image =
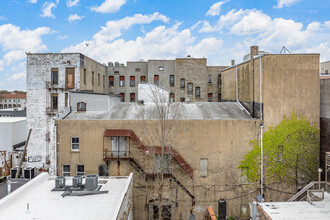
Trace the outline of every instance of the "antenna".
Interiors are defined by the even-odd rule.
[[[288,54],[286,53],[291,54],[291,52],[284,46],[283,46],[280,52],[280,54],[284,53],[282,54]]]

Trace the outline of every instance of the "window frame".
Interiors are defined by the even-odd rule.
[[[109,87],[114,86],[114,76],[109,76]]]
[[[80,138],[76,136],[71,136],[70,140],[71,138],[71,151],[74,152],[79,152],[80,150]],[[76,143],[73,142],[73,139],[78,139],[78,142]],[[73,146],[78,146],[78,148],[74,148]]]
[[[188,84],[187,82],[187,94],[193,94],[193,83],[189,82]],[[190,87],[192,88],[189,88]]]
[[[180,78],[180,89],[185,89],[185,79],[184,78]]]
[[[84,85],[86,85],[86,80],[87,74],[86,73],[86,69],[84,69]]]
[[[83,164],[77,164],[76,167],[76,176],[84,176],[85,174],[85,168]],[[79,167],[78,166],[82,167],[81,166],[83,167],[83,171],[79,171]]]
[[[77,111],[86,111],[87,109],[87,103],[85,102],[78,102],[77,105]],[[82,107],[78,106],[81,105],[82,105]],[[83,110],[80,110],[81,109]]]
[[[58,110],[58,93],[51,93],[51,110]],[[54,109],[54,99],[56,96],[56,106]]]
[[[121,102],[125,102],[125,93],[120,93],[120,100]]]
[[[136,99],[135,93],[130,93],[130,102],[135,102],[135,97]]]
[[[51,68],[51,84],[54,85],[58,85],[59,77],[59,69],[57,68]],[[53,72],[56,72],[57,73],[56,78],[56,82],[54,82],[54,76]]]
[[[159,66],[158,69],[158,71],[164,71],[164,66]]]
[[[208,102],[213,102],[213,93],[208,93]]]
[[[212,75],[208,75],[208,83],[211,84],[213,83],[213,76]]]
[[[135,68],[135,72],[140,72],[140,68]]]
[[[208,174],[208,158],[200,158],[200,176],[202,177],[206,177]],[[202,173],[202,166],[205,166],[205,171],[204,169]]]
[[[170,75],[170,87],[175,87],[175,76],[174,75]]]
[[[135,76],[130,76],[130,87],[135,87]]]
[[[195,87],[195,98],[200,99],[200,87]]]
[[[159,86],[159,75],[154,75],[154,84],[158,86]]]
[[[63,164],[62,167],[62,175],[63,177],[67,176],[71,176],[71,168],[70,164]],[[64,167],[67,166],[68,166],[69,170],[70,171],[65,171]]]
[[[98,86],[100,86],[100,73],[98,73]]]
[[[119,87],[125,87],[125,76],[120,76],[119,79]]]
[[[175,101],[175,93],[170,93],[170,103],[176,102]]]

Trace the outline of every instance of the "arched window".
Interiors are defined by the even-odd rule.
[[[185,88],[185,80],[186,79],[182,78],[180,80],[180,88]]]
[[[192,94],[193,92],[193,83],[188,83],[187,86],[187,92],[188,94]]]
[[[0,109],[3,109],[3,104],[0,104]]]
[[[142,84],[146,83],[146,76],[141,76],[140,79],[140,83]]]

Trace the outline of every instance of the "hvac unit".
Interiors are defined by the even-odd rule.
[[[16,178],[16,174],[18,170],[18,167],[17,166],[13,168],[12,167],[10,171],[11,177],[11,179],[15,179]],[[20,171],[20,175],[19,176],[23,175],[22,174],[22,169],[24,168],[21,168]]]
[[[98,185],[98,175],[94,174],[92,175],[88,175],[86,176],[85,189],[88,190],[93,190],[97,189]]]
[[[58,176],[55,180],[55,188],[64,188],[65,186],[65,177],[61,176]]]
[[[24,178],[29,179],[33,179],[36,175],[36,168],[34,167],[26,167],[23,172]]]
[[[82,176],[74,176],[72,182],[73,180],[73,187],[81,187],[82,185]]]
[[[119,67],[120,66],[119,62],[115,62],[115,67]]]

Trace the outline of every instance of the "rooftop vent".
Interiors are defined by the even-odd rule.
[[[61,176],[58,176],[55,180],[55,188],[64,188],[65,186],[65,177]]]
[[[187,55],[187,58],[191,58],[191,55]]]
[[[113,62],[108,62],[108,66],[111,67],[113,67]]]
[[[72,182],[73,180],[73,187],[81,187],[82,185],[82,176],[74,176]]]
[[[115,67],[119,67],[120,66],[119,62],[115,62]]]
[[[98,186],[98,175],[94,174],[90,175],[88,175],[86,176],[85,189],[88,190],[96,190]]]

